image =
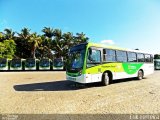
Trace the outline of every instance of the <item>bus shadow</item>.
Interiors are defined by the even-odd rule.
[[[127,82],[140,81],[136,78],[127,78],[123,79],[113,80],[111,84],[110,85],[118,84],[122,83]],[[79,86],[83,86],[79,88],[83,88],[86,89],[84,88],[98,87],[103,87],[101,83],[102,82],[99,82],[95,83],[90,83],[83,85],[85,86],[81,85]],[[145,79],[147,78],[142,78]]]
[[[48,82],[38,83],[27,84],[17,85],[13,86],[13,88],[17,91],[69,91],[74,90],[85,89],[95,87],[102,87],[102,86],[100,82],[99,83],[95,83],[81,84],[76,83],[71,81],[63,80],[61,81]],[[126,78],[128,79],[124,79],[114,80],[112,84],[110,85],[115,84],[126,82],[139,81],[135,78]]]
[[[113,81],[113,85],[114,84],[120,83],[127,82],[140,81],[142,81],[137,79],[138,78],[127,78],[125,79],[121,79]],[[146,79],[146,77],[145,77],[141,80]]]
[[[18,85],[14,85],[13,88],[17,91],[65,91],[74,90],[78,90],[78,89],[75,85],[74,87],[74,83],[70,81],[63,80],[63,81],[46,82],[40,83],[24,84]]]
[[[116,84],[126,82],[138,81],[137,78],[124,78],[126,79],[122,79],[114,80],[112,83],[112,84]]]

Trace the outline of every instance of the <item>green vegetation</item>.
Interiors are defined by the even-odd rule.
[[[44,27],[42,30],[43,35],[40,35],[35,32],[31,32],[31,30],[27,28],[23,28],[19,33],[17,32],[12,31],[12,29],[5,29],[4,31],[0,32],[0,58],[25,58],[23,59],[30,58],[39,58],[37,59],[44,58],[50,58],[50,59],[62,57],[64,58],[64,61],[66,59],[68,51],[71,46],[76,45],[80,43],[87,42],[89,38],[85,36],[86,35],[82,32],[83,33],[76,33],[76,35],[74,35],[70,32],[63,33],[60,29],[55,29],[48,27]]]

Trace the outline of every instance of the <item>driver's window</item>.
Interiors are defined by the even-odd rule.
[[[101,61],[101,51],[99,50],[94,49],[90,49],[88,53],[88,56],[87,63],[100,63]]]

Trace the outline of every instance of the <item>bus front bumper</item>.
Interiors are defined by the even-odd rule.
[[[86,79],[87,78],[88,78],[86,74],[82,74],[82,75],[75,77],[67,75],[66,74],[66,78],[67,80],[79,83],[88,83]]]

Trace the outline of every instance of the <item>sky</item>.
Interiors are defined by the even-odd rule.
[[[89,39],[90,42],[100,43],[105,44],[109,44],[125,48],[135,49],[137,48],[143,51],[154,53],[160,53],[160,0],[0,0],[0,29],[1,33],[5,28],[10,28],[18,32],[25,27],[29,28],[32,32],[36,32],[42,34],[41,30],[45,27],[49,27],[58,28],[65,32],[71,32],[74,34],[84,32]]]

